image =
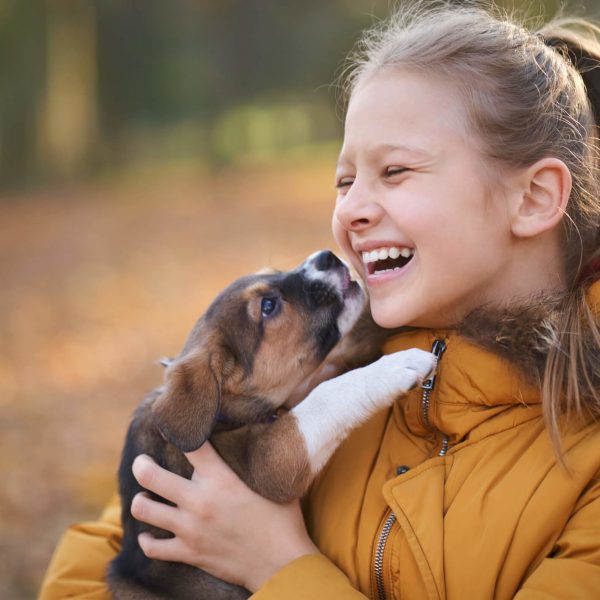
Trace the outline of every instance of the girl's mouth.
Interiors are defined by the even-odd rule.
[[[368,275],[376,275],[401,269],[407,265],[413,257],[415,252],[414,248],[393,246],[391,247],[383,247],[375,249],[371,251],[362,252],[362,260]]]

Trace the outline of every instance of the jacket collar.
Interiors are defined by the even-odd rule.
[[[487,435],[507,426],[512,427],[541,415],[540,380],[548,348],[555,339],[556,312],[562,298],[556,295],[539,298],[500,310],[479,310],[470,315],[456,329],[435,331],[424,329],[409,330],[395,335],[388,339],[383,348],[385,354],[413,347],[430,350],[435,339],[445,340],[446,349],[439,362],[435,386],[431,393],[427,419],[423,416],[422,389],[416,389],[395,404],[394,418],[403,422],[413,434],[422,436],[433,435],[437,430],[449,437],[450,444]],[[589,288],[587,295],[588,303],[594,312],[600,316],[600,280]],[[493,418],[500,414],[511,412],[509,420]]]

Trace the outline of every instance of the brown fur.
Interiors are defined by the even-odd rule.
[[[457,329],[460,333],[478,345],[497,354],[517,367],[526,378],[533,383],[539,384],[543,374],[549,345],[556,341],[556,310],[560,300],[559,295],[553,294],[533,298],[523,303],[515,303],[503,308],[492,309],[488,307],[479,308],[467,316]]]
[[[497,354],[513,365],[534,385],[540,385],[543,380],[550,348],[557,346],[567,352],[566,341],[574,333],[560,329],[560,315],[565,309],[565,303],[568,299],[567,291],[541,294],[521,301],[516,301],[503,308],[492,309],[488,307],[479,308],[468,315],[458,327],[458,332],[480,346]],[[600,365],[596,350],[597,346],[593,331],[585,328],[581,334],[582,351],[579,378],[589,378],[589,389],[598,389],[600,385]],[[596,323],[600,322],[600,312],[595,312]]]
[[[228,432],[215,433],[210,439],[217,450],[239,476],[243,478],[250,487],[260,492],[263,496],[278,502],[286,502],[304,495],[313,477],[309,466],[306,447],[297,427],[296,422],[289,414],[285,414],[271,424],[258,424],[244,427]],[[240,453],[240,447],[246,450]]]
[[[503,308],[482,307],[469,314],[457,328],[460,333],[478,345],[499,355],[518,368],[523,375],[533,383],[538,384],[542,378],[549,347],[557,341],[558,335],[556,329],[557,315],[562,295],[554,293],[537,296],[529,299],[525,302],[515,302]]]

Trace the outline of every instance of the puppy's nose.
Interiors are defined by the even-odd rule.
[[[315,254],[309,259],[309,263],[318,271],[326,271],[338,268],[343,268],[344,266],[341,260],[332,252],[328,250],[324,250]]]

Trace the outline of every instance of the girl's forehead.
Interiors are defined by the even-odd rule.
[[[375,98],[383,104],[400,102],[406,107],[413,105],[420,108],[434,107],[455,109],[460,100],[456,93],[457,87],[445,76],[433,74],[428,75],[412,70],[401,68],[386,68],[367,76],[358,82],[350,96],[349,109],[365,96],[369,98],[368,102]],[[427,106],[422,106],[423,100],[427,100]]]
[[[414,155],[431,154],[437,146],[451,140],[462,141],[465,136],[465,113],[460,95],[453,86],[436,77],[429,78],[405,70],[387,70],[371,76],[356,87],[350,99],[345,124],[343,155],[356,146],[371,147],[375,151],[396,151]]]

